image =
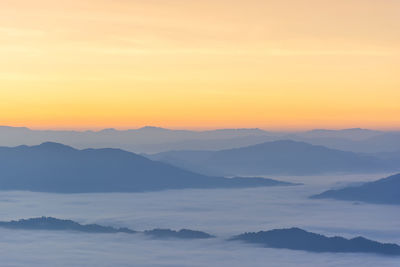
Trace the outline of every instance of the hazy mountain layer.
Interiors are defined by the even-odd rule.
[[[365,183],[360,186],[351,187],[347,187],[342,189],[332,190],[326,191],[318,195],[311,196],[316,199],[326,198],[342,200],[356,201],[360,201],[372,203],[383,204],[393,204],[400,205],[400,173],[389,177],[372,182]]]
[[[201,231],[197,231],[185,229],[182,229],[178,231],[176,231],[168,229],[155,229],[151,230],[143,231],[145,232],[143,233],[154,238],[160,239],[165,238],[170,238],[191,239],[199,239],[211,238],[215,237],[207,233]]]
[[[346,239],[342,237],[328,237],[318,234],[308,232],[298,228],[291,228],[289,229],[278,229],[267,231],[262,231],[255,233],[245,233],[234,237],[229,240],[238,240],[250,243],[254,243],[273,248],[282,248],[296,250],[301,250],[315,252],[337,252],[346,253],[353,252],[374,253],[392,255],[400,255],[400,247],[396,244],[389,244],[376,242],[362,237],[358,237],[350,239]]]
[[[36,230],[46,230],[69,231],[75,231],[91,233],[117,233],[122,232],[132,234],[137,232],[127,228],[116,228],[108,226],[103,226],[96,224],[91,224],[83,225],[78,223],[71,220],[67,220],[59,219],[51,217],[38,217],[40,218],[21,219],[21,220],[5,222],[6,221],[0,221],[0,227],[11,229]]]
[[[92,149],[78,150],[71,147],[55,143],[44,143],[39,146],[0,147],[0,190],[22,190],[46,192],[76,193],[89,192],[133,192],[152,191],[170,189],[201,188],[233,188],[267,186],[271,186],[271,180],[258,178],[237,178],[233,179],[218,177],[211,177],[184,170],[164,163],[153,161],[133,153],[117,149]]]
[[[119,148],[137,153],[157,153],[172,150],[221,150],[253,145],[264,142],[288,139],[305,142],[317,145],[321,145],[331,148],[348,151],[372,153],[393,151],[400,150],[400,132],[387,132],[356,128],[340,130],[327,130],[321,129],[303,132],[270,132],[259,129],[227,129],[203,131],[174,130],[156,127],[145,127],[137,129],[124,130],[108,129],[97,131],[71,131],[49,130],[33,130],[23,127],[14,127],[0,126],[0,146],[35,145],[48,141],[61,143],[78,148],[99,148],[106,147]]]
[[[246,233],[235,236],[229,239],[232,241],[236,240],[263,245],[267,247],[278,248],[283,248],[295,250],[302,250],[314,252],[355,252],[374,253],[392,255],[400,255],[400,246],[393,244],[380,243],[375,241],[369,240],[362,237],[358,237],[351,239],[347,239],[340,237],[329,237],[305,231],[298,228],[292,228],[288,229],[278,229],[267,231],[262,231],[255,233]],[[18,230],[41,230],[64,231],[75,231],[89,233],[120,233],[135,234],[139,232],[126,228],[117,228],[95,224],[90,224],[84,225],[70,220],[66,220],[49,217],[41,217],[39,218],[22,219],[18,221],[0,222],[0,227]],[[156,239],[176,238],[183,239],[203,239],[211,238],[215,237],[205,232],[186,229],[177,231],[169,229],[155,229],[142,232],[144,234]]]
[[[204,131],[173,130],[156,127],[145,127],[137,129],[124,130],[108,129],[97,131],[68,131],[46,130],[33,130],[23,127],[14,127],[0,126],[0,146],[35,145],[48,141],[66,144],[78,148],[101,148],[105,147],[118,148],[138,153],[154,153],[167,150],[195,146],[199,142],[209,148],[231,147],[241,139],[244,138],[243,143],[252,142],[252,138],[262,138],[269,135],[268,132],[258,129],[227,129]]]
[[[301,175],[331,173],[347,173],[387,171],[397,169],[397,165],[394,166],[377,157],[349,152],[331,149],[321,146],[312,145],[307,143],[287,140],[279,141],[267,142],[251,146],[219,151],[172,151],[151,155],[150,158],[168,163],[191,170],[208,174],[239,175],[259,175],[270,174]]]
[[[83,225],[71,220],[66,220],[49,217],[40,217],[38,218],[22,219],[17,221],[1,222],[0,220],[0,227],[11,229],[28,230],[46,230],[69,231],[74,231],[90,233],[123,233],[134,234],[139,232],[126,228],[116,228],[109,226],[104,226],[96,224],[91,224]],[[195,231],[187,229],[184,229],[177,231],[169,229],[154,229],[141,232],[147,235],[159,239],[169,238],[192,239],[212,238],[213,236],[201,231]]]

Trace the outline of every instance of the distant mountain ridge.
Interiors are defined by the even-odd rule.
[[[237,178],[233,179],[220,177],[211,177],[184,170],[167,164],[151,160],[136,154],[118,149],[90,149],[78,150],[68,146],[56,143],[48,142],[36,146],[0,147],[0,190],[24,190],[46,192],[72,193],[107,192],[134,192],[153,191],[169,189],[203,188],[235,188],[248,187],[271,186],[271,180],[256,178]]]
[[[170,238],[191,239],[204,239],[216,237],[214,236],[209,234],[201,231],[197,231],[185,229],[182,229],[178,231],[167,229],[154,229],[152,230],[148,230],[144,231],[144,234],[158,239],[163,238]]]
[[[40,230],[63,231],[73,231],[89,233],[124,233],[131,234],[142,233],[153,238],[160,239],[170,238],[189,239],[199,239],[212,238],[215,237],[205,232],[183,229],[177,231],[169,229],[158,229],[148,230],[141,232],[129,229],[130,228],[117,228],[109,226],[104,226],[97,224],[88,224],[84,225],[71,220],[59,219],[52,217],[43,217],[24,219],[13,221],[0,221],[0,227],[9,229],[22,230]]]
[[[299,134],[299,136],[301,136],[309,138],[315,137],[320,138],[337,138],[353,140],[364,140],[383,134],[384,132],[374,130],[358,128],[349,128],[347,129],[338,130],[316,129],[312,130]]]
[[[96,224],[91,224],[83,225],[78,223],[71,220],[58,219],[53,217],[39,217],[37,218],[23,219],[15,221],[10,221],[6,222],[4,221],[0,221],[0,227],[5,228],[12,229],[35,230],[45,230],[68,231],[74,231],[90,233],[127,233],[132,234],[138,232],[127,228],[116,228],[108,226],[103,226]]]
[[[17,146],[22,144],[29,145],[34,145],[49,141],[52,142],[61,143],[82,149],[87,148],[100,148],[107,147],[118,148],[138,153],[166,150],[176,145],[180,146],[180,142],[186,142],[191,141],[208,143],[208,140],[215,142],[218,140],[226,140],[238,138],[269,135],[269,133],[260,129],[222,129],[202,131],[180,130],[175,130],[151,126],[147,126],[137,129],[119,130],[112,128],[95,131],[87,130],[89,131],[43,130],[34,130],[24,127],[18,127],[0,126],[0,146]]]
[[[394,170],[397,167],[388,164],[384,161],[377,157],[350,152],[331,149],[321,146],[312,145],[304,142],[300,142],[289,140],[279,140],[281,141],[265,142],[260,144],[244,147],[218,151],[173,151],[160,153],[148,156],[152,159],[161,161],[190,170],[207,174],[232,175],[274,175],[278,174],[289,175],[302,175],[332,173],[374,172]]]
[[[35,145],[48,141],[66,144],[80,149],[109,147],[122,149],[137,153],[156,153],[174,150],[219,150],[235,148],[266,142],[289,139],[296,141],[302,141],[312,144],[325,146],[330,148],[348,151],[370,153],[387,152],[400,150],[400,132],[387,132],[356,128],[339,130],[331,130],[319,129],[302,132],[273,132],[255,128],[205,130],[207,131],[175,130],[152,126],[147,126],[137,129],[119,130],[111,128],[95,131],[35,130],[24,127],[18,127],[0,126],[0,146]]]
[[[324,198],[341,200],[354,201],[359,201],[380,204],[387,204],[400,205],[400,174],[396,174],[376,181],[366,183],[359,186],[351,186],[340,189],[334,190],[329,190],[317,195],[312,196],[311,198],[318,199],[324,199]]]
[[[259,244],[266,247],[308,251],[312,252],[357,253],[374,253],[388,255],[400,255],[400,247],[396,244],[379,243],[362,237],[358,237],[350,239],[346,239],[342,237],[328,237],[303,230],[299,228],[290,228],[288,229],[278,229],[267,231],[262,231],[255,233],[245,233],[231,238],[232,241],[243,241],[249,243]]]
[[[268,231],[262,231],[255,233],[246,233],[231,237],[227,241],[242,241],[248,243],[258,244],[266,247],[275,248],[283,248],[295,250],[301,250],[313,252],[352,253],[374,253],[393,256],[396,255],[400,256],[400,247],[396,244],[381,243],[361,237],[347,239],[340,237],[328,237],[318,234],[308,232],[299,228],[291,228],[287,229],[276,229]],[[140,233],[155,239],[207,239],[216,237],[205,232],[186,229],[182,229],[178,231],[167,229],[157,229],[142,231],[137,231],[127,228],[118,228],[96,224],[81,224],[71,220],[59,219],[52,217],[46,217],[42,217],[9,221],[0,221],[0,228],[16,230],[36,230],[59,231],[70,231],[87,233],[108,234],[115,233],[136,234]]]

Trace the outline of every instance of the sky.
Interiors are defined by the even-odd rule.
[[[0,124],[35,128],[68,129],[133,128],[150,125],[172,128],[188,128],[193,129],[257,127],[267,129],[349,128],[354,127],[395,130],[400,128],[400,0],[282,0],[278,1],[258,0],[239,1],[231,0],[74,0],[64,1],[42,0],[1,0],[0,8]]]

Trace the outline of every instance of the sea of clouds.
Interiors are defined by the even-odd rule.
[[[311,200],[309,196],[334,187],[373,180],[387,176],[387,174],[375,174],[373,175],[355,175],[284,177],[278,177],[282,180],[305,183],[301,186],[285,187],[270,187],[246,189],[176,190],[142,193],[68,194],[57,194],[26,192],[0,192],[0,220],[4,221],[42,216],[49,216],[77,221],[81,223],[95,223],[138,230],[161,228],[200,230],[219,236],[215,239],[201,240],[153,240],[140,234],[132,235],[122,233],[114,234],[93,234],[73,232],[11,230],[0,228],[0,252],[1,266],[400,266],[400,258],[368,254],[346,253],[313,253],[280,249],[264,248],[238,242],[229,242],[225,240],[231,236],[249,231],[269,230],[275,228],[296,227],[330,236],[337,235],[348,237],[362,236],[382,242],[400,243],[400,206],[366,204],[362,203],[328,200]]]

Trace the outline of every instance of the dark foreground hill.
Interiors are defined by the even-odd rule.
[[[312,145],[307,143],[287,140],[279,141],[267,142],[251,146],[225,150],[215,151],[175,151],[165,152],[148,156],[152,159],[161,161],[194,171],[207,174],[230,175],[263,175],[267,174],[300,175],[331,173],[373,172],[396,169],[394,166],[377,157],[332,149],[321,146]]]
[[[161,239],[162,238],[170,238],[191,239],[199,239],[211,238],[215,237],[207,233],[201,231],[197,231],[185,229],[182,229],[178,231],[167,229],[154,229],[152,230],[144,231],[144,235],[145,234],[152,237],[153,238]]]
[[[98,192],[136,192],[172,189],[201,188],[233,188],[271,186],[271,180],[255,178],[239,178],[231,179],[219,177],[211,177],[184,170],[164,163],[153,161],[133,153],[117,149],[92,149],[78,150],[71,147],[56,143],[44,143],[38,146],[0,147],[0,190],[24,190],[46,192],[71,193]]]
[[[237,240],[262,245],[266,247],[277,248],[282,248],[296,250],[301,250],[313,252],[353,252],[374,253],[392,255],[400,255],[400,247],[396,244],[391,244],[381,243],[360,237],[350,239],[346,239],[341,237],[328,237],[310,232],[308,232],[298,228],[292,228],[288,229],[278,229],[267,231],[262,231],[255,233],[245,233],[234,237],[229,240]]]
[[[329,190],[317,195],[312,196],[311,198],[320,199],[327,198],[341,200],[356,201],[360,201],[379,204],[391,204],[400,205],[400,174],[392,176],[375,181],[366,183],[359,186],[342,188],[342,189],[333,190]]]
[[[75,231],[89,233],[122,233],[135,234],[140,232],[125,228],[116,228],[108,226],[103,226],[96,224],[91,224],[83,225],[71,220],[66,220],[49,217],[41,217],[37,218],[23,219],[16,221],[0,222],[0,227],[9,229],[24,230],[44,230],[67,231]],[[197,239],[212,238],[213,236],[204,232],[184,229],[178,231],[167,229],[155,229],[142,232],[144,234],[157,239],[171,238],[186,239]]]
[[[23,219],[16,221],[11,221],[7,222],[1,221],[0,223],[0,227],[11,229],[36,230],[47,230],[70,231],[75,231],[91,233],[116,233],[121,232],[133,234],[137,232],[127,228],[116,228],[108,226],[103,226],[96,224],[91,224],[83,225],[78,223],[71,220],[67,220],[59,219],[51,217],[40,217],[38,218]]]
[[[249,243],[259,244],[266,247],[277,248],[283,248],[295,250],[303,250],[313,252],[356,252],[373,253],[391,255],[400,255],[400,246],[393,244],[380,243],[375,241],[369,240],[362,237],[358,237],[351,239],[347,239],[340,237],[328,237],[318,234],[308,232],[298,228],[291,228],[289,229],[277,229],[269,231],[262,231],[255,233],[246,233],[232,237],[229,241],[243,241]],[[132,230],[128,228],[117,228],[109,226],[104,226],[96,224],[80,224],[71,220],[66,220],[49,217],[38,217],[40,218],[23,219],[15,221],[0,221],[0,227],[15,230],[38,230],[61,231],[70,231],[101,234],[106,233],[119,233],[134,234],[141,233],[154,239],[204,239],[216,237],[205,232],[186,229],[177,231],[169,229],[156,229],[140,232]]]

